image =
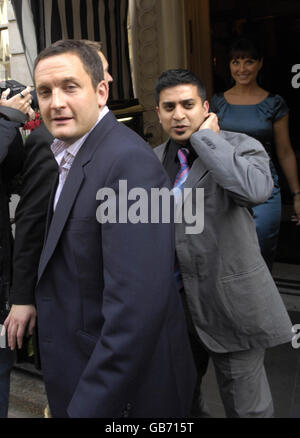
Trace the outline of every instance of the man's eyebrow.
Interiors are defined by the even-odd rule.
[[[187,99],[180,101],[180,103],[191,103],[195,102],[195,99],[194,98],[191,98]]]
[[[60,82],[64,84],[70,82],[77,82],[77,80],[79,80],[72,76],[67,77],[63,78]],[[48,82],[44,82],[39,85],[39,87],[48,87]]]
[[[70,76],[71,77],[67,77],[63,79],[62,78],[62,82],[61,80],[62,84],[67,84],[65,83],[73,82],[75,83],[79,80],[74,77]]]
[[[47,84],[46,83],[42,84],[44,83],[41,84],[37,86],[36,85],[36,90],[37,92],[43,89],[48,88],[49,88]]]
[[[186,99],[179,101],[178,103],[183,104],[187,103],[191,103],[195,102],[195,99],[191,98],[187,99]],[[165,105],[173,105],[177,103],[177,102],[173,101],[163,101],[162,104]]]

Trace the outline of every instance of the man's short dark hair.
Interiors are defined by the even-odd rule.
[[[88,45],[88,46],[93,48],[98,51],[98,52],[103,50],[103,45],[101,41],[95,41],[84,39],[82,39],[78,41],[80,41]]]
[[[55,56],[67,53],[72,53],[78,56],[82,63],[83,67],[87,73],[90,77],[95,90],[100,81],[104,80],[104,75],[102,63],[100,58],[96,50],[92,48],[85,43],[79,40],[73,40],[67,39],[57,41],[50,46],[46,48],[41,52],[40,52],[35,61],[34,68],[34,73],[39,62],[42,60],[52,56]]]
[[[169,69],[171,70],[164,71],[159,78],[156,85],[155,90],[155,96],[157,105],[159,105],[159,100],[161,91],[167,88],[173,87],[184,84],[189,84],[196,85],[198,90],[198,94],[203,103],[206,99],[206,91],[204,86],[200,79],[192,72],[188,70],[184,69]]]

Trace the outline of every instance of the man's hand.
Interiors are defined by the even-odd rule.
[[[28,334],[32,335],[35,325],[36,317],[36,310],[34,305],[12,305],[11,309],[9,314],[4,322],[4,325],[7,331],[8,337],[8,345],[13,351],[16,347],[16,342],[19,349],[22,347],[23,339],[27,325],[28,325]]]
[[[35,111],[31,108],[32,98],[30,94],[31,88],[29,86],[21,92],[9,99],[7,99],[8,96],[10,92],[9,88],[6,90],[1,94],[0,105],[7,106],[14,109],[18,110],[26,114],[29,120],[34,120],[35,116]]]
[[[214,113],[208,113],[208,115],[207,117],[200,127],[199,130],[206,129],[210,129],[214,131],[214,132],[218,134],[220,132],[220,128],[218,122],[218,118],[216,114]]]

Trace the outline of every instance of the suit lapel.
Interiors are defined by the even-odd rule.
[[[53,215],[53,206],[55,195],[57,188],[59,180],[59,173],[57,173],[57,175],[54,182],[53,182],[50,195],[48,206],[47,214],[45,231],[44,242],[44,244],[48,234]]]
[[[166,147],[168,142],[166,142],[162,144],[154,149],[154,151],[161,162],[162,164],[164,159]]]
[[[197,186],[199,181],[205,176],[208,171],[201,161],[202,160],[198,157],[194,161],[190,170],[187,178],[184,184],[183,188],[188,187],[192,188]]]
[[[58,202],[54,214],[49,210],[49,217],[53,214],[49,227],[45,245],[41,255],[39,270],[39,279],[42,274],[55,249],[69,215],[77,194],[83,181],[84,177],[82,166],[76,165],[77,169],[73,168],[75,164],[75,160],[70,170],[65,183]],[[53,198],[50,207],[53,212]]]
[[[53,202],[56,190],[53,190],[50,204],[48,214],[49,227],[45,244],[41,255],[39,267],[38,281],[45,270],[47,264],[52,256],[59,240],[81,186],[85,180],[84,167],[91,159],[97,148],[100,147],[104,138],[117,122],[113,114],[110,111],[98,124],[89,135],[80,149],[74,160],[64,185],[54,213],[53,212]],[[53,213],[51,222],[49,219]]]
[[[183,193],[184,197],[183,198],[183,202],[181,207],[181,211],[183,210],[183,206],[192,195],[193,191],[191,190],[186,193],[184,189],[191,189],[199,187],[201,179],[208,173],[208,171],[203,164],[200,159],[201,158],[197,158],[194,162],[191,168],[187,178],[183,186]],[[177,211],[177,216],[179,213],[179,211]]]

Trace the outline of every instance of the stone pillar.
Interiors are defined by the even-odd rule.
[[[130,0],[130,19],[132,51],[133,83],[136,97],[144,108],[144,132],[149,142],[153,147],[159,144],[165,139],[155,111],[155,103],[154,90],[157,79],[161,72],[170,68],[186,68],[186,60],[184,32],[184,9],[182,0]]]
[[[33,85],[33,81],[27,63],[18,27],[13,8],[10,1],[7,2],[8,8],[8,22],[9,42],[11,57],[10,66],[11,64],[11,78],[25,85]]]

